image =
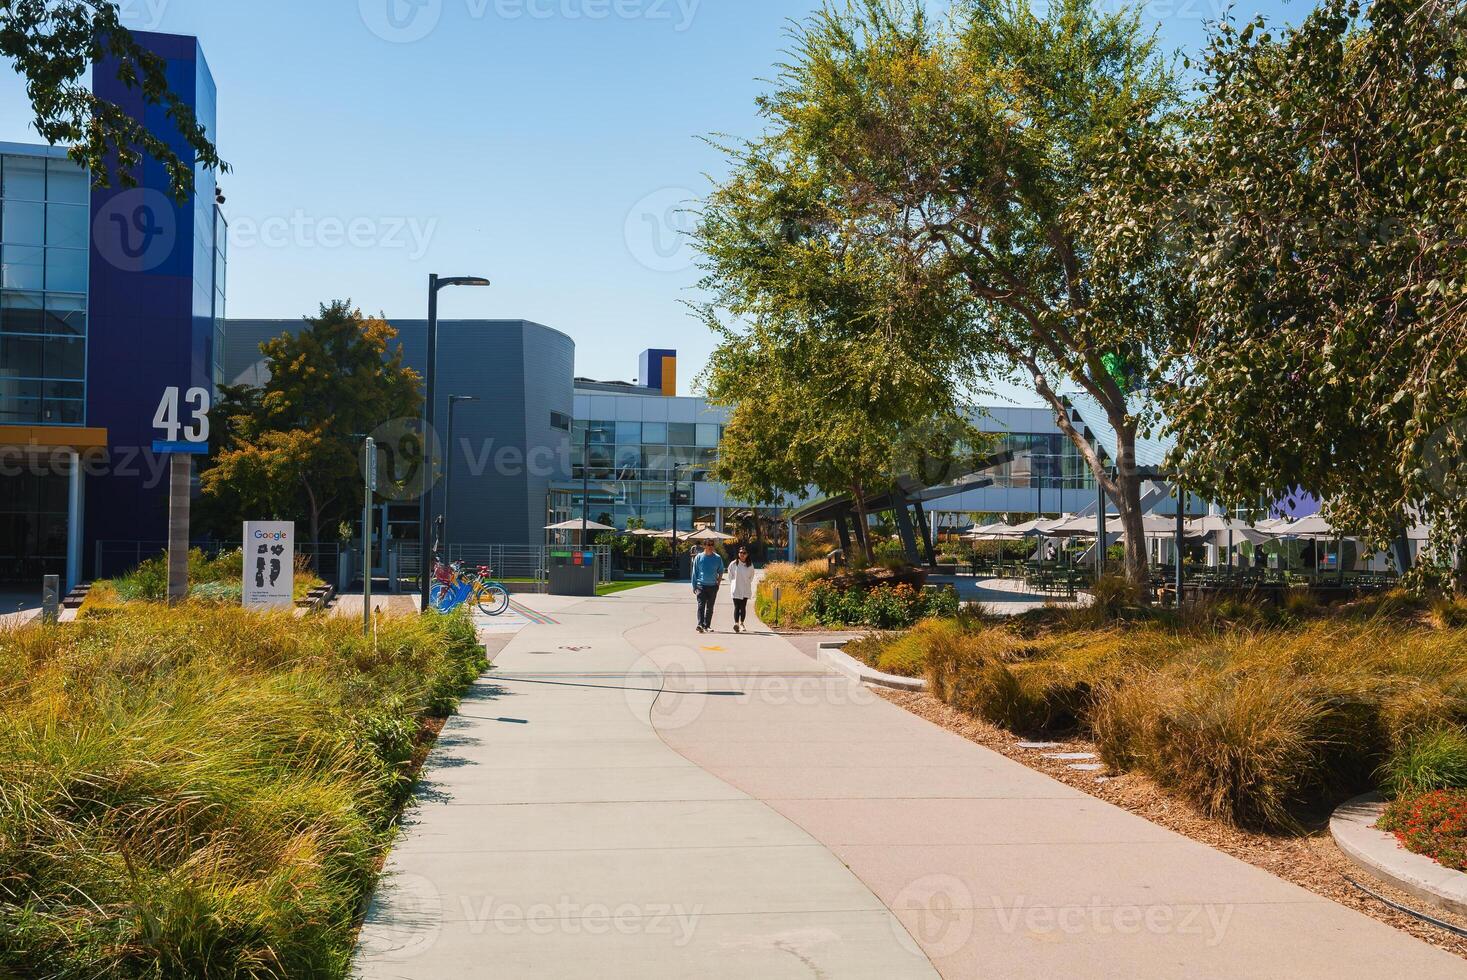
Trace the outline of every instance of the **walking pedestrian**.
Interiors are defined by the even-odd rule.
[[[725,569],[725,564],[722,558],[717,554],[712,540],[703,542],[703,552],[694,558],[692,564],[692,587],[697,598],[698,610],[698,621],[697,632],[702,633],[709,632],[712,627],[712,620],[716,599]]]
[[[735,633],[744,631],[747,614],[747,606],[754,593],[754,570],[747,546],[740,546],[735,560],[729,567],[729,576],[731,581],[734,612],[734,629]]]

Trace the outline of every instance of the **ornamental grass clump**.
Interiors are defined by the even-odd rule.
[[[1214,819],[1266,829],[1297,830],[1301,813],[1314,812],[1376,785],[1384,764],[1445,773],[1454,766],[1455,738],[1439,735],[1421,744],[1423,734],[1467,730],[1467,633],[1408,624],[1395,615],[1324,617],[1293,624],[1284,616],[1271,625],[1235,610],[1228,614],[1260,625],[1248,629],[1217,615],[1084,627],[1062,617],[1023,617],[1002,625],[976,619],[923,627],[903,636],[868,640],[864,658],[925,664],[930,693],[956,708],[1021,733],[1081,733],[1094,737],[1103,760],[1115,770],[1143,772]]]
[[[349,620],[257,614],[205,602],[171,608],[142,603],[62,626],[36,626],[0,633],[0,952],[0,974],[65,977],[341,977],[348,971],[355,921],[410,785],[429,715],[447,713],[486,665],[471,624],[459,617],[383,619],[374,639]]]
[[[1467,789],[1467,733],[1457,727],[1425,732],[1409,738],[1390,758],[1382,768],[1382,785],[1391,792],[1402,796],[1443,789]]]

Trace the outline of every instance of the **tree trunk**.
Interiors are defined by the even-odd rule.
[[[858,483],[852,487],[852,497],[855,514],[854,529],[855,538],[863,561],[866,565],[870,565],[873,560],[872,552],[869,541],[868,515],[862,486]]]
[[[1142,601],[1148,601],[1150,589],[1150,570],[1140,497],[1141,478],[1131,469],[1120,472],[1117,478],[1119,496],[1116,501],[1120,522],[1125,533],[1125,550],[1124,561],[1125,577],[1138,592]]]

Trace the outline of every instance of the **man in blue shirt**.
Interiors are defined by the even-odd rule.
[[[703,552],[695,557],[692,562],[692,586],[698,602],[698,622],[697,631],[702,634],[711,630],[713,613],[725,566],[723,559],[717,554],[712,540],[703,541]]]

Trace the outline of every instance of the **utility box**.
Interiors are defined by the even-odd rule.
[[[586,551],[554,550],[549,553],[548,582],[548,591],[550,595],[588,597],[596,596],[597,574],[595,553]]]

